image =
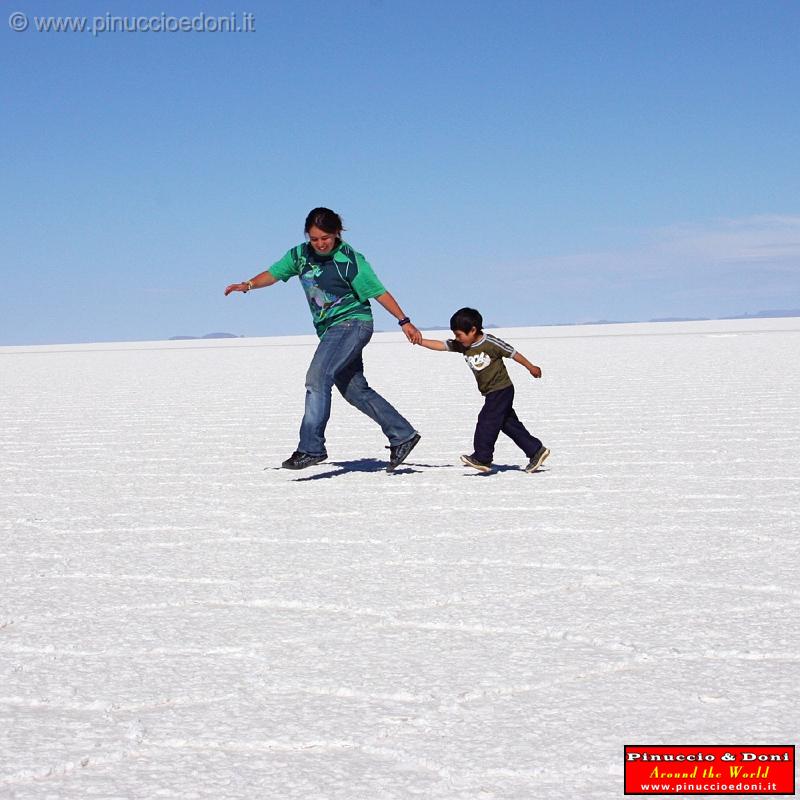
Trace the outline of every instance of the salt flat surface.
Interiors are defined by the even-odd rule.
[[[609,798],[621,796],[624,743],[783,744],[800,740],[800,536],[800,370],[800,319],[498,330],[545,371],[540,382],[512,363],[519,417],[553,450],[541,473],[520,472],[524,458],[507,439],[499,442],[494,475],[470,474],[457,460],[467,451],[481,400],[462,358],[410,347],[395,334],[378,335],[366,352],[367,376],[424,434],[406,466],[387,476],[381,431],[336,397],[328,438],[329,462],[298,474],[274,468],[294,449],[313,337],[0,349],[0,575],[0,798],[342,798]]]

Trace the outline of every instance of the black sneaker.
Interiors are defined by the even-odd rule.
[[[550,450],[545,447],[543,445],[530,460],[528,464],[525,468],[526,473],[530,473],[536,471],[550,454]]]
[[[472,455],[461,455],[461,460],[464,465],[472,467],[482,472],[490,472],[492,468],[491,464],[480,461]]]
[[[286,460],[282,463],[282,467],[288,469],[299,470],[323,462],[327,457],[327,453],[319,455],[313,455],[299,451],[295,451],[290,458]]]
[[[390,446],[390,459],[386,471],[391,472],[403,462],[418,443],[422,437],[416,432],[413,437],[407,441],[395,446]]]

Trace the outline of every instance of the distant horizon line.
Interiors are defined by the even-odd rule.
[[[664,317],[647,319],[621,320],[597,320],[578,322],[541,323],[533,325],[509,325],[492,322],[485,323],[483,328],[550,327],[569,327],[638,324],[648,324],[758,319],[769,319],[800,318],[800,309],[779,309],[716,317]],[[227,332],[213,332],[202,335],[177,335],[162,339],[113,339],[86,341],[49,342],[6,344],[0,344],[0,347],[31,347],[112,343],[147,342],[193,341],[225,339],[268,338],[274,337],[314,335],[312,330],[306,333],[252,334],[235,334]],[[419,329],[433,331],[450,330],[447,325],[424,325]],[[375,333],[395,332],[391,329],[376,329]]]
[[[484,323],[484,328],[533,327],[565,327],[589,325],[630,324],[674,322],[716,321],[742,319],[759,319],[800,317],[800,309],[788,309],[786,310],[771,310],[720,317],[663,317],[644,320],[599,320],[579,322],[545,323],[529,326],[509,325],[491,322]],[[187,335],[178,335],[170,337],[167,341],[200,340],[222,338],[260,338],[260,335],[235,334],[224,332],[212,332],[201,336]],[[449,330],[449,326],[423,325],[419,330]],[[391,329],[375,329],[376,333],[391,332]],[[282,334],[286,335],[304,335],[302,334]]]

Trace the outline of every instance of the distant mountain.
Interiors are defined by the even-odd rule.
[[[199,337],[195,336],[181,335],[170,337],[170,341],[188,340],[207,339],[221,339],[240,338],[244,338],[243,336],[224,332],[212,332]]]
[[[723,317],[723,319],[738,319],[763,318],[800,317],[800,309],[794,309],[790,310],[772,310],[760,311],[753,314],[749,313],[727,317]]]
[[[661,318],[654,318],[647,321],[655,323],[658,322],[677,322],[700,321],[706,321],[710,318],[688,317],[665,317]]]
[[[777,318],[800,317],[800,309],[789,309],[787,310],[766,310],[753,313],[748,312],[741,314],[716,318],[729,320],[738,319],[754,319]],[[673,322],[696,321],[704,321],[714,319],[706,317],[666,317],[652,319],[648,322]]]

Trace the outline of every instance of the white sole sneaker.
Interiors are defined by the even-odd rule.
[[[525,468],[525,472],[530,473],[535,472],[547,458],[550,454],[550,450],[543,446],[530,461],[528,465]]]
[[[491,465],[484,464],[473,459],[469,456],[465,455],[461,455],[460,459],[463,464],[470,467],[482,472],[491,472]]]

